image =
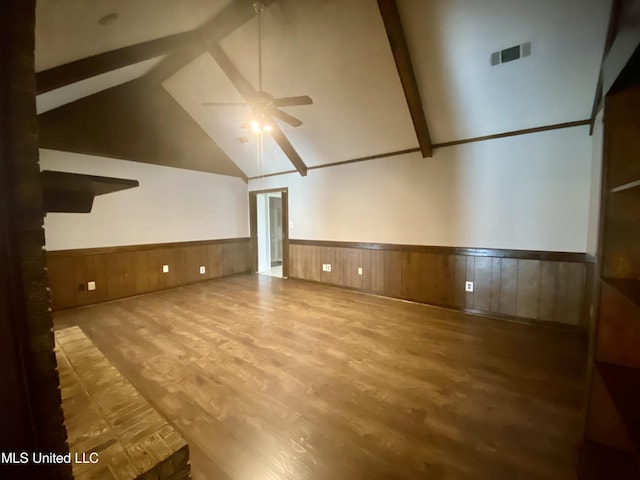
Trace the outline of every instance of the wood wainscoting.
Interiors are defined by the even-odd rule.
[[[586,286],[588,267],[593,260],[586,254],[573,253],[383,244],[298,240],[290,239],[290,277],[346,287],[392,297],[499,317],[564,325],[586,330],[588,311],[586,307],[589,295]],[[474,292],[465,292],[465,281],[474,281]],[[322,264],[331,264],[331,271],[323,271]],[[362,275],[358,275],[358,268],[362,268]]]
[[[83,249],[51,251],[47,253],[47,264],[53,311],[97,303],[174,287],[218,277],[250,271],[250,238],[231,238],[214,240]],[[88,282],[95,282],[95,290],[88,290]],[[163,265],[169,265],[169,272],[163,273]],[[205,266],[205,274],[200,273],[200,266]]]

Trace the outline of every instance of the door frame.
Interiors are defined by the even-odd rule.
[[[251,265],[252,273],[257,273],[258,269],[258,239],[257,216],[257,195],[260,194],[281,192],[282,204],[282,229],[283,233],[282,256],[283,278],[288,278],[289,274],[289,225],[288,202],[288,187],[282,187],[280,188],[266,189],[249,191],[249,205],[250,227],[251,259]]]

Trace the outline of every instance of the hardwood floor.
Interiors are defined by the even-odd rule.
[[[132,384],[174,425],[190,445],[193,477],[197,480],[416,479],[573,479],[575,450],[580,428],[585,348],[575,333],[471,316],[461,313],[304,282],[257,275],[242,275],[55,314],[56,329],[78,324]]]

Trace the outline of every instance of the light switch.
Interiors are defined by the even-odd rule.
[[[87,289],[88,291],[92,291],[96,290],[96,282],[94,281],[89,281],[87,284]]]
[[[204,274],[206,273],[206,269],[205,266],[200,266],[199,271],[200,274]]]
[[[330,272],[331,272],[331,264],[327,264],[327,270],[325,271]]]
[[[363,275],[363,271],[362,267],[358,267],[358,275],[361,275],[359,276]]]
[[[168,273],[169,271],[169,265],[166,265],[166,264],[162,266],[162,272],[164,273]]]

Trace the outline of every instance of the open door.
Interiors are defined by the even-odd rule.
[[[272,268],[282,268],[282,278],[288,278],[289,272],[289,251],[288,188],[252,191],[249,192],[250,220],[250,230],[252,253],[252,271],[257,274]]]

